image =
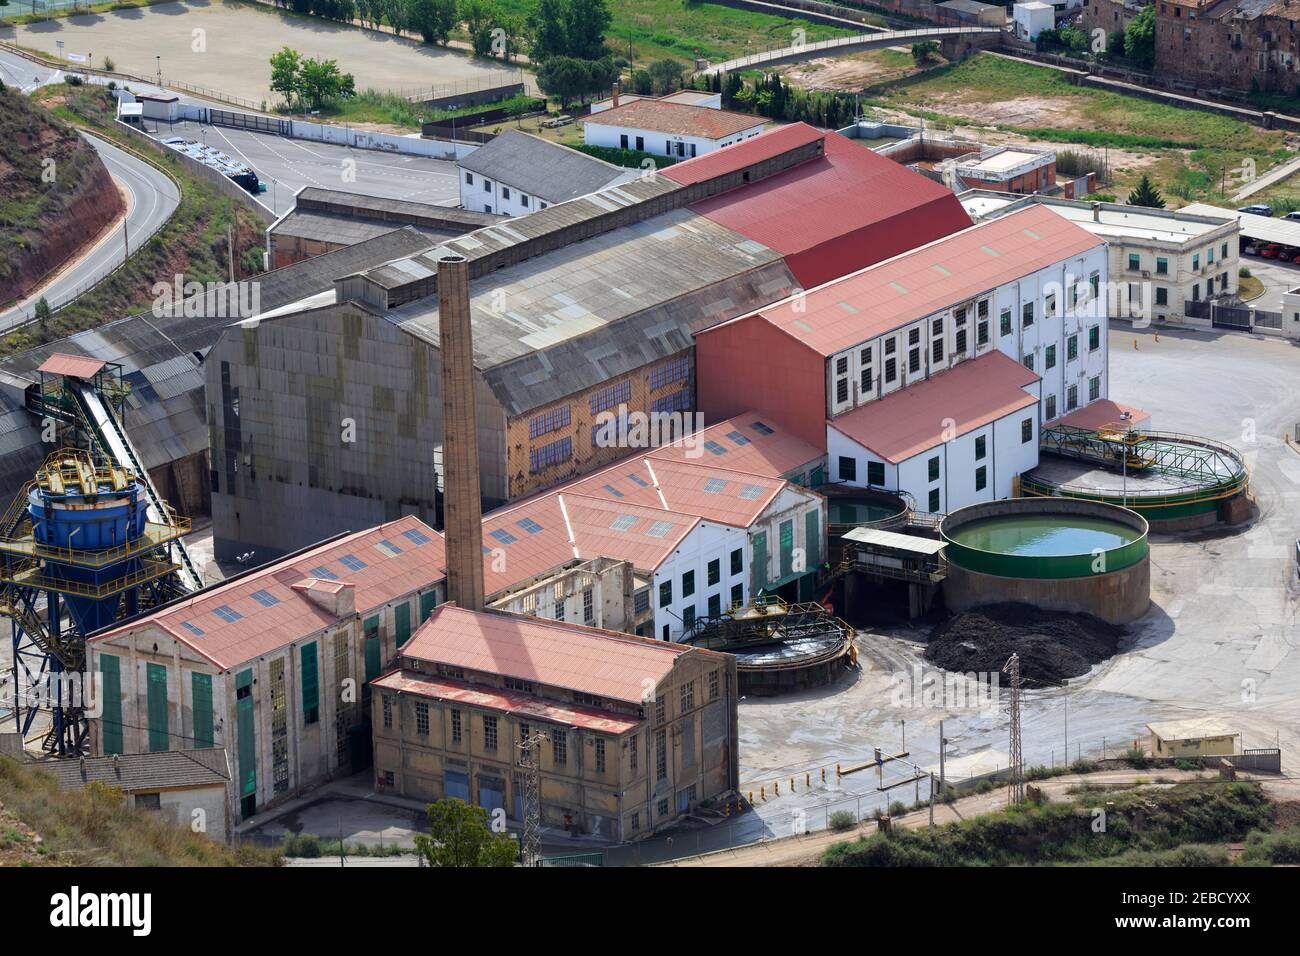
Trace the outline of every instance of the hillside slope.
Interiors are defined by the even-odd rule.
[[[125,203],[101,160],[77,132],[20,93],[7,88],[0,92],[0,305],[23,297],[87,244],[93,242],[110,223],[125,211]]]

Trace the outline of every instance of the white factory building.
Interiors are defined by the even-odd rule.
[[[518,217],[628,181],[638,175],[638,171],[616,166],[576,150],[518,130],[506,130],[458,161],[460,205],[463,209],[513,217]]]
[[[1032,204],[700,334],[696,342],[702,374],[725,376],[726,385],[701,380],[705,406],[724,404],[717,396],[727,388],[762,392],[795,427],[823,419],[828,482],[882,488],[910,494],[919,510],[939,513],[1013,494],[1014,478],[1037,465],[1040,432],[1107,396],[1107,248],[1101,239],[1042,206]]]
[[[742,141],[758,135],[766,125],[766,120],[750,115],[723,110],[709,105],[696,105],[664,99],[637,99],[630,102],[621,102],[589,117],[584,124],[584,142],[588,145],[635,150],[682,159],[690,159]]]

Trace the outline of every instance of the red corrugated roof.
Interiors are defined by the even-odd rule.
[[[888,462],[897,463],[1035,403],[1039,400],[1024,387],[1038,381],[1040,377],[1001,352],[993,351],[891,394],[829,421],[828,425]]]
[[[107,364],[105,361],[86,356],[71,355],[66,353],[53,353],[38,367],[38,371],[69,376],[82,379],[91,379]]]
[[[788,333],[794,340],[826,357],[960,302],[1103,244],[1098,237],[1053,212],[1049,207],[1034,205],[1003,217],[996,218],[822,286],[806,294],[760,310],[756,315]]]
[[[401,650],[405,658],[505,676],[622,701],[641,704],[648,689],[655,687],[671,670],[677,658],[690,650],[683,645],[519,615],[469,611],[449,604],[438,607]]]
[[[801,122],[766,130],[757,136],[732,145],[665,168],[660,174],[683,185],[689,185],[736,171],[831,135]]]
[[[411,515],[315,548],[290,560],[274,563],[228,583],[216,585],[147,617],[110,629],[91,639],[97,641],[153,623],[221,668],[230,668],[298,640],[338,620],[306,594],[317,585],[298,586],[315,579],[354,586],[356,611],[363,614],[401,596],[429,587],[444,577],[445,553],[442,536]],[[425,544],[417,544],[403,535],[407,530],[428,538]],[[352,557],[366,566],[357,571],[339,560]],[[276,603],[267,606],[252,595],[263,591]],[[216,612],[224,607],[240,616],[233,621]],[[380,544],[386,540],[401,551],[394,554]]]
[[[1111,425],[1121,425],[1123,412],[1131,413],[1130,427],[1138,427],[1150,420],[1150,413],[1137,407],[1125,405],[1108,399],[1101,399],[1077,409],[1059,420],[1056,424],[1087,430],[1095,430]]]
[[[766,118],[708,107],[649,99],[641,99],[589,116],[584,122],[588,124],[613,126],[681,135],[695,136],[713,140],[720,139],[767,123]]]
[[[372,685],[378,688],[503,712],[526,718],[617,735],[633,729],[642,722],[635,717],[613,714],[591,708],[554,702],[524,693],[476,686],[405,670],[389,672],[373,681]]]
[[[693,449],[680,441],[652,450],[647,457],[652,460],[693,461],[711,460],[733,471],[771,478],[780,478],[801,470],[824,457],[824,452],[801,439],[775,420],[760,412],[750,411],[711,425],[698,434]],[[705,447],[705,443],[714,443],[723,450],[723,455],[715,455],[712,450]]]
[[[825,134],[825,156],[792,167],[773,176],[692,204],[691,210],[780,252],[805,288],[810,288],[971,226],[971,220],[954,194],[947,188],[837,133]],[[752,162],[763,158],[764,140],[776,145],[778,136],[772,133],[720,151],[735,160],[748,150]],[[724,164],[712,154],[665,171],[675,178],[694,168],[704,170],[706,162]],[[796,123],[790,140],[817,132]]]

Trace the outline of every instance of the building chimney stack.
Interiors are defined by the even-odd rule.
[[[619,82],[615,81],[612,88],[612,95],[611,108],[616,108],[619,106],[620,86]]]
[[[482,524],[475,399],[475,387],[469,289],[469,270],[466,258],[448,253],[439,259],[437,269],[443,409],[444,523],[447,563],[449,600],[466,609],[478,611],[484,607],[484,576],[482,546]]]
[[[1100,202],[1092,202],[1092,217],[1094,222],[1100,222],[1100,217],[1101,206]]]

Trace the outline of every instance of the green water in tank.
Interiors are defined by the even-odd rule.
[[[1109,551],[1135,541],[1141,535],[1138,531],[1121,523],[1102,518],[1055,515],[1027,515],[1023,516],[1003,516],[973,521],[949,532],[949,537],[959,544],[982,551],[1035,557],[1087,554],[1098,550]]]
[[[831,500],[828,505],[829,520],[830,524],[861,524],[885,519],[891,517],[899,512],[900,508],[873,503]]]

